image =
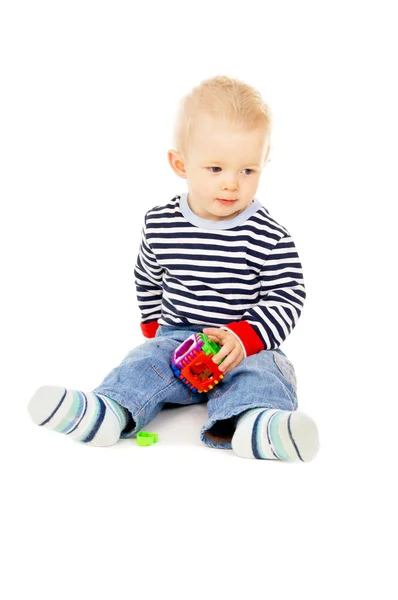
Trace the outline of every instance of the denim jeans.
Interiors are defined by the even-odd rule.
[[[293,366],[281,349],[261,351],[242,360],[240,364],[226,375],[213,389],[206,393],[193,392],[174,375],[170,365],[170,357],[174,350],[193,333],[202,332],[204,327],[199,325],[184,325],[168,326],[160,325],[157,330],[155,337],[147,340],[129,352],[122,362],[107,375],[101,385],[93,391],[110,397],[128,410],[132,418],[128,426],[121,434],[122,438],[133,437],[151,421],[163,408],[183,406],[207,402],[208,418],[200,433],[200,439],[209,447],[230,449],[238,415],[247,410],[258,407],[275,408],[292,411],[297,409],[297,398],[296,379]]]

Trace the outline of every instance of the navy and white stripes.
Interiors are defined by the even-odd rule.
[[[293,241],[288,231],[274,220],[258,201],[236,218],[229,221],[209,221],[209,228],[205,227],[206,220],[190,218],[185,194],[176,196],[166,204],[154,207],[146,213],[138,255],[134,271],[137,296],[143,325],[157,320],[160,325],[191,324],[221,327],[234,322],[245,321],[252,327],[266,349],[278,348],[295,326],[300,315],[306,295],[301,264]]]

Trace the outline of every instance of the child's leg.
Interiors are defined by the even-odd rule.
[[[194,394],[175,377],[170,365],[171,353],[193,332],[181,328],[161,327],[156,337],[148,340],[131,351],[120,364],[107,375],[101,385],[90,393],[49,386],[40,388],[31,399],[28,409],[34,422],[47,428],[69,435],[73,438],[91,445],[104,446],[116,443],[119,438],[132,437],[156,416],[166,403],[186,405],[207,401],[205,394]],[[164,331],[164,335],[159,334]]]
[[[143,344],[135,348],[125,357],[120,365],[111,371],[93,393],[108,396],[128,410],[133,424],[120,434],[122,438],[132,437],[154,418],[167,403],[185,405],[200,403],[207,400],[206,395],[194,393],[175,376],[171,368],[170,362],[173,351],[198,328],[176,328],[169,326],[162,326],[158,329],[156,337],[148,340]]]
[[[254,458],[309,461],[315,457],[319,447],[317,427],[312,419],[297,409],[297,386],[293,366],[281,350],[260,352],[245,359],[234,369],[210,392],[208,405],[209,419],[201,432],[201,438],[207,445],[218,448],[232,448],[239,456]]]

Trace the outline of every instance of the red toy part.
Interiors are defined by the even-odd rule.
[[[206,392],[214,387],[224,376],[218,368],[217,364],[212,361],[213,355],[208,355],[203,351],[199,352],[195,351],[195,357],[189,362],[184,360],[185,365],[182,367],[181,372],[180,379],[184,379],[192,385],[192,388],[197,388],[197,392]]]

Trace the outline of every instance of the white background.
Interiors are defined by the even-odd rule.
[[[139,597],[184,599],[209,597],[322,598],[397,597],[395,541],[397,532],[395,479],[397,470],[396,302],[397,102],[396,81],[397,25],[392,2],[216,2],[157,2],[13,1],[0,3],[1,305],[2,430],[1,435],[3,576],[4,598],[79,598]],[[142,449],[127,439],[110,448],[91,448],[33,425],[25,408],[36,388],[47,383],[91,391],[133,346],[144,342],[135,294],[133,272],[144,212],[186,190],[186,182],[174,175],[166,161],[178,100],[203,79],[218,73],[242,79],[259,89],[274,115],[273,150],[256,196],[292,234],[302,260],[308,296],[301,320],[283,348],[296,367],[300,408],[312,416],[320,426],[321,450],[315,461],[305,464],[243,460],[230,451],[209,449],[198,439],[207,408],[191,407],[161,413],[148,429],[159,433],[158,445]]]

